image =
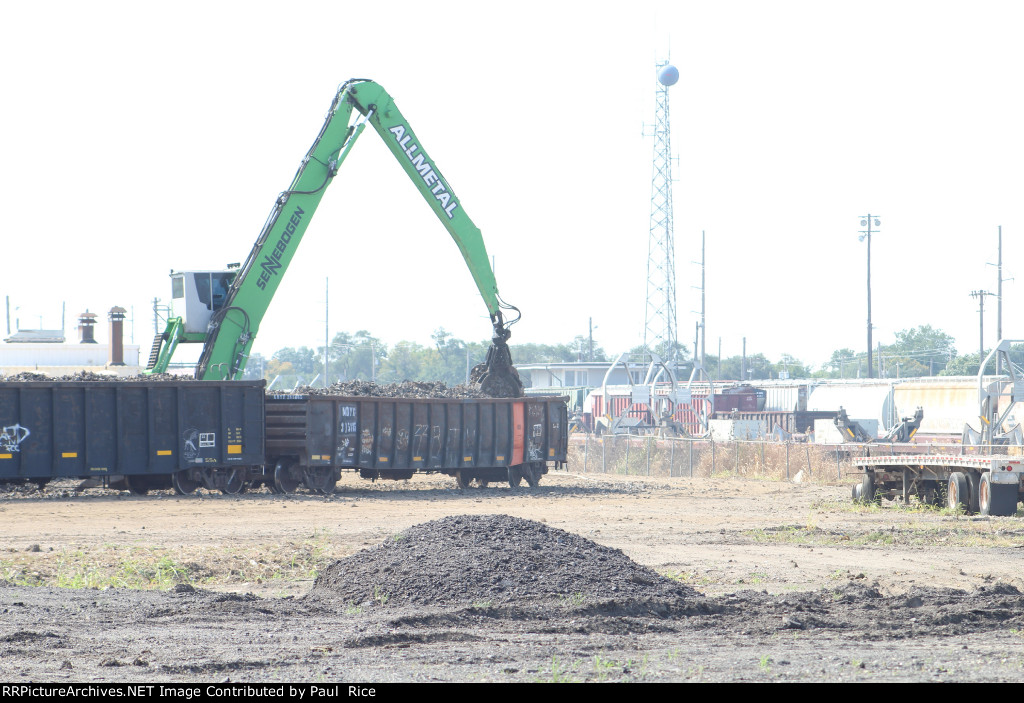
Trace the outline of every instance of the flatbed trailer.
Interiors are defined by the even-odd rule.
[[[862,481],[853,487],[852,494],[855,501],[871,502],[883,497],[891,499],[902,497],[905,504],[912,495],[916,495],[924,504],[943,505],[969,513],[998,516],[1013,516],[1021,496],[1022,477],[1024,479],[1024,457],[901,454],[854,459],[853,463],[863,474]]]

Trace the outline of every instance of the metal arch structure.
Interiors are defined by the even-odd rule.
[[[644,348],[649,352],[655,352],[675,365],[678,346],[672,186],[670,113],[668,87],[657,80],[652,176],[644,338]],[[658,72],[669,63],[664,61],[657,64]]]
[[[975,431],[969,424],[965,424],[962,439],[962,445],[984,446],[1001,445],[1024,446],[1024,430],[1012,415],[1017,403],[1024,402],[1024,379],[1010,359],[1011,345],[1024,340],[1000,340],[981,363],[977,374],[980,431]],[[990,376],[987,380],[984,371],[995,359],[998,366],[1005,370],[1004,375],[993,380]],[[1000,406],[1001,400],[1006,407]]]

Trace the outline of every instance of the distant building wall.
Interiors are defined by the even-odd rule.
[[[22,370],[46,367],[106,367],[109,359],[109,346],[105,344],[61,344],[39,343],[18,343],[14,344],[0,344],[0,370],[10,374],[9,368],[16,367]],[[127,367],[139,367],[139,345],[124,345],[124,362]]]
[[[517,364],[516,367],[525,385],[536,388],[567,387],[587,387],[592,388],[601,386],[610,365],[608,362],[556,362],[552,363],[537,363]],[[634,377],[631,382],[621,364],[615,367],[609,380],[610,385],[618,385],[641,382],[646,374],[646,367],[631,364],[631,372]]]

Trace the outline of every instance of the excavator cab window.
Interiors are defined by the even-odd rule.
[[[204,304],[208,309],[213,310],[211,295],[211,284],[210,275],[206,273],[198,273],[194,275],[197,296],[200,302]]]
[[[201,272],[193,273],[197,297],[210,311],[215,312],[223,307],[226,300],[231,283],[235,275],[234,271],[215,273]]]
[[[235,270],[230,272],[218,273],[211,274],[211,285],[212,307],[214,311],[220,310],[224,305],[227,299],[230,286],[236,274]]]

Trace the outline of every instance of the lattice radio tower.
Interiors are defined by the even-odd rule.
[[[654,139],[646,300],[644,347],[648,352],[654,351],[667,361],[676,361],[677,342],[676,289],[674,254],[670,118],[668,88],[679,80],[678,70],[666,61],[657,64],[656,116],[653,132]]]

